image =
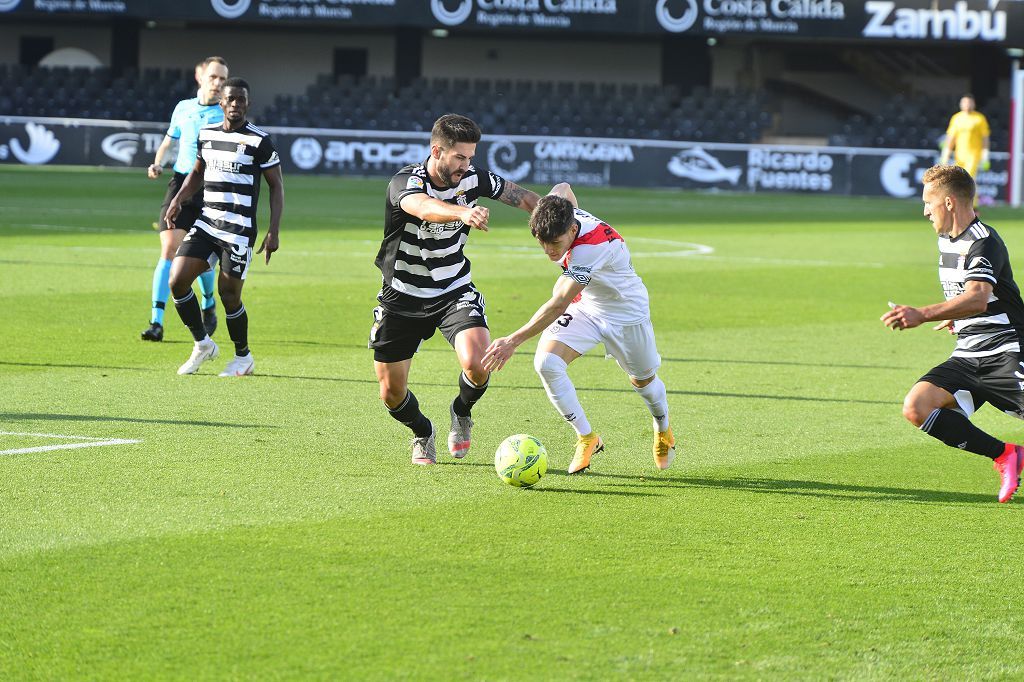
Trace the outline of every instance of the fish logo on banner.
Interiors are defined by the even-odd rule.
[[[737,185],[742,173],[742,167],[738,166],[727,168],[716,158],[699,147],[682,151],[674,156],[667,165],[669,172],[676,176],[707,184],[727,182],[732,185]]]

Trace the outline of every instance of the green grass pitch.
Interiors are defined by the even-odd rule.
[[[171,309],[163,344],[142,343],[158,241],[151,228],[164,188],[138,172],[3,169],[0,177],[0,679],[884,679],[1021,678],[1020,502],[997,505],[998,478],[985,459],[946,448],[902,421],[899,403],[916,378],[949,355],[950,337],[924,329],[894,334],[877,322],[888,300],[917,305],[940,300],[934,237],[917,201],[578,189],[580,203],[622,232],[648,288],[680,454],[671,470],[658,473],[650,456],[650,417],[614,363],[593,352],[570,367],[588,416],[608,445],[585,476],[565,476],[573,435],[548,403],[532,367],[532,341],[498,374],[474,414],[477,424],[469,458],[422,469],[409,463],[409,434],[383,411],[366,342],[379,276],[372,263],[380,238],[386,180],[287,177],[281,250],[268,266],[255,261],[244,293],[258,375],[234,381],[215,377],[226,357],[192,378],[174,374],[190,350],[190,338]],[[545,300],[558,272],[530,239],[523,214],[492,203],[492,231],[472,234],[468,251],[494,336],[514,330]],[[437,334],[416,357],[410,381],[425,411],[445,433],[458,371],[453,353]],[[496,444],[517,431],[536,435],[549,450],[549,473],[534,490],[502,486],[492,467]],[[1019,212],[987,207],[982,216],[1003,235],[1019,270],[1024,270],[1024,221]],[[1024,439],[1024,425],[987,407],[975,421],[1004,439]],[[93,446],[10,453],[14,450],[89,443]],[[228,349],[224,322],[216,338]]]

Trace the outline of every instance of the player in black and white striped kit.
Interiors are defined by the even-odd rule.
[[[439,329],[456,352],[462,370],[458,380],[459,392],[450,406],[449,452],[458,459],[466,455],[470,446],[471,410],[487,388],[489,372],[482,367],[482,357],[490,342],[483,295],[474,287],[464,248],[471,229],[488,230],[489,210],[476,204],[479,198],[492,199],[531,212],[539,198],[536,194],[471,163],[481,132],[476,123],[462,115],[448,114],[439,118],[432,127],[430,157],[424,162],[406,166],[391,179],[386,204],[384,238],[375,261],[383,276],[370,336],[381,397],[391,416],[414,431],[412,461],[417,464],[436,463],[435,430],[407,385],[412,358],[421,344]]]
[[[924,215],[930,219],[939,238],[939,273],[946,301],[918,308],[893,304],[880,320],[890,328],[900,330],[916,327],[927,321],[940,321],[935,330],[947,329],[957,336],[957,344],[950,358],[923,376],[904,399],[903,414],[909,421],[945,444],[991,458],[1002,479],[998,502],[1008,502],[1018,486],[1024,458],[1024,447],[994,438],[971,423],[969,417],[986,402],[1011,415],[1024,419],[1024,363],[1021,351],[1021,338],[1024,331],[1024,303],[1014,279],[1006,246],[996,232],[977,217],[973,208],[976,186],[968,171],[956,166],[941,165],[930,168],[923,176]]]
[[[205,361],[218,357],[218,348],[203,328],[201,310],[190,285],[207,266],[210,256],[216,254],[221,264],[218,286],[230,337],[235,347],[235,356],[220,374],[223,378],[253,374],[254,360],[248,346],[248,319],[241,295],[257,234],[256,217],[261,178],[265,178],[270,189],[270,225],[257,253],[266,252],[266,263],[278,248],[280,222],[284,205],[284,192],[279,156],[269,135],[245,120],[249,104],[249,85],[241,78],[229,78],[222,86],[220,103],[224,113],[224,122],[200,129],[196,164],[168,208],[166,221],[171,224],[184,202],[203,187],[203,209],[184,239],[172,264],[170,285],[176,309],[196,342],[191,356],[178,370],[178,374],[194,374]]]

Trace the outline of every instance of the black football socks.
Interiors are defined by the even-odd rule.
[[[206,338],[207,334],[204,327],[199,302],[193,291],[189,290],[187,296],[180,300],[176,298],[173,299],[177,311],[181,319],[192,335],[195,341],[198,342]]]
[[[248,355],[249,351],[247,339],[248,321],[246,309],[243,304],[240,304],[238,309],[230,312],[225,309],[225,317],[230,337],[235,346],[235,354],[239,357],[244,357]]]
[[[399,406],[393,409],[388,408],[388,412],[393,418],[402,423],[412,430],[416,437],[420,438],[430,436],[432,430],[432,426],[429,420],[420,410],[418,401],[412,392],[408,391],[406,397]]]
[[[470,416],[472,408],[475,404],[484,394],[489,384],[489,379],[481,386],[477,386],[469,381],[464,372],[459,375],[459,393],[452,403],[452,407],[456,415],[462,417],[466,417]]]
[[[993,459],[1003,454],[1005,447],[1003,442],[987,434],[971,423],[969,419],[963,414],[954,410],[938,408],[934,410],[920,428],[926,433],[936,438],[951,447],[958,448]]]

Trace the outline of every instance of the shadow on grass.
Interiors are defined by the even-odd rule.
[[[890,406],[903,404],[900,401],[893,401],[847,398],[828,398],[824,397],[762,394],[732,393],[727,392],[668,390],[668,395],[683,395],[688,396],[789,401],[829,403],[883,405]],[[293,375],[267,374],[260,373],[260,377],[267,378],[296,380],[370,384],[376,386],[378,382],[374,379],[363,379],[340,377],[328,377]],[[635,392],[627,386],[622,388],[576,386],[577,391],[586,392],[631,393]],[[541,384],[528,386],[508,385],[491,385],[490,391],[517,390],[542,391]],[[450,387],[455,388],[455,382],[442,382],[414,381],[411,386]]]
[[[907,371],[915,368],[904,366],[872,364],[861,364],[775,360],[767,359],[762,360],[703,358],[676,358],[663,356],[661,361],[675,363],[756,365],[761,366],[785,366],[854,369],[871,369]],[[279,340],[262,341],[267,345],[303,345],[366,350],[366,346],[361,344],[341,343],[322,341],[296,340]],[[416,353],[434,353],[449,354],[453,352],[450,348],[421,348]],[[591,353],[576,360],[601,361],[606,360],[602,353]],[[514,353],[514,356],[522,357],[533,356],[532,352],[525,351]]]
[[[82,415],[47,413],[25,413],[3,412],[0,415],[0,422],[7,420],[38,421],[116,422],[180,425],[188,426],[238,428],[242,429],[261,428],[275,429],[280,427],[263,424],[243,424],[194,420],[160,419],[154,419],[93,415]]]
[[[657,493],[647,492],[635,492],[619,490],[595,489],[583,489],[561,488],[550,487],[541,483],[537,487],[527,489],[532,492],[537,493],[557,493],[583,495],[621,496],[638,497],[660,497],[661,495]]]
[[[9,366],[52,368],[94,369],[121,371],[136,371],[143,372],[158,371],[153,368],[135,367],[116,366],[81,364],[49,363],[0,361],[0,365]]]
[[[767,478],[719,478],[666,476],[654,474],[647,476],[635,476],[589,472],[589,476],[600,478],[623,479],[636,481],[632,483],[610,483],[611,487],[630,487],[647,486],[681,488],[702,488],[771,494],[857,501],[900,501],[930,503],[996,504],[995,486],[990,494],[881,486],[870,486],[808,480],[771,479]]]
[[[658,492],[638,492],[622,490],[610,490],[606,488],[598,489],[583,489],[552,487],[548,484],[552,482],[549,477],[555,475],[561,478],[568,476],[572,479],[578,480],[588,477],[589,473],[569,476],[565,469],[548,469],[547,474],[543,482],[534,487],[524,489],[533,492],[546,492],[570,494],[640,497],[661,497]],[[463,462],[448,460],[442,460],[437,463],[442,466],[472,467],[493,468],[490,464],[479,462]],[[613,484],[611,487],[626,487]]]

